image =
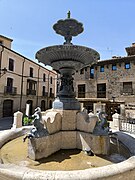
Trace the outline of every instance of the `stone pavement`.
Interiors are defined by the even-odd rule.
[[[5,118],[0,118],[0,131],[10,129],[12,127],[13,121],[13,117],[3,117]]]

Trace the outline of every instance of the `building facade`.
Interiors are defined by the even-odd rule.
[[[133,46],[126,48],[127,53],[127,57],[115,57],[115,55],[112,59],[106,60],[102,60],[98,61],[98,63],[90,67],[87,67],[75,73],[74,78],[76,83],[75,84],[76,94],[79,101],[84,103],[88,105],[88,109],[92,109],[92,103],[95,102],[103,102],[115,104],[115,105],[123,102],[124,103],[126,108],[131,107],[135,107],[135,44],[131,44]]]
[[[42,112],[43,111],[49,108],[51,108],[53,99],[56,95],[56,87],[57,75],[55,71],[51,71],[18,53],[12,50],[11,47],[12,39],[2,36],[0,36],[0,117],[11,116],[18,110],[24,112],[25,112],[26,104],[30,104],[30,114],[32,114],[37,106],[41,107]]]

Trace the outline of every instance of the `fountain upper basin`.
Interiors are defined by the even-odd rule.
[[[90,65],[97,62],[98,59],[100,59],[100,56],[98,52],[90,48],[82,46],[75,45],[69,44],[65,44],[63,45],[59,45],[51,46],[44,48],[40,50],[36,53],[36,57],[39,61],[43,63],[51,66],[57,71],[62,68],[71,68],[75,70],[78,70],[88,65]]]

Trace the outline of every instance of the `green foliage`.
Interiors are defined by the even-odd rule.
[[[23,120],[23,124],[24,126],[28,125],[32,125],[33,119],[34,118],[30,118],[26,116],[24,116]]]

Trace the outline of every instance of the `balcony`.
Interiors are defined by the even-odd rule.
[[[133,90],[134,89],[124,89],[123,90],[122,89],[120,93],[122,94],[120,95],[134,95]]]
[[[27,90],[27,95],[36,95],[36,90],[28,89]]]
[[[44,97],[48,97],[48,92],[42,92],[42,96]]]
[[[17,87],[5,86],[4,89],[4,94],[16,95],[17,93]]]
[[[78,92],[78,98],[85,98],[85,92]]]
[[[54,98],[54,93],[50,93],[50,97],[49,95],[50,98]]]
[[[106,91],[97,91],[97,98],[106,98]]]

